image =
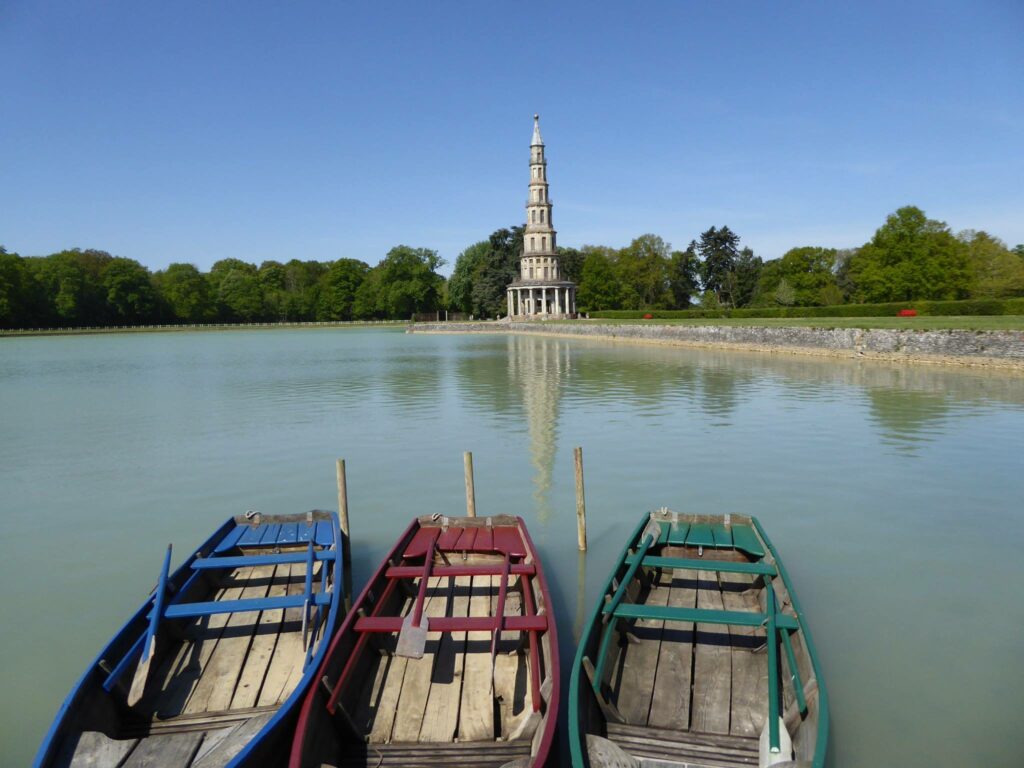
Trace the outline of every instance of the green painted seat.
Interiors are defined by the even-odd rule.
[[[753,529],[748,525],[732,525],[732,531],[733,545],[738,549],[742,550],[756,557],[764,557],[765,551],[759,539]]]

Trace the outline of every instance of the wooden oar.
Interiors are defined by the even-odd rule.
[[[417,597],[412,611],[404,618],[395,650],[396,655],[410,658],[419,659],[423,657],[428,633],[428,619],[422,615],[432,564],[436,541],[436,534],[430,541],[427,549]]]
[[[156,633],[162,617],[168,578],[172,547],[169,543],[163,564],[161,575],[156,589],[154,605],[144,643],[140,660],[136,668],[127,700],[128,706],[134,706],[142,698],[145,688],[149,670],[156,648]]]

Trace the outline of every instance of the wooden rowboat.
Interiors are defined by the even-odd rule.
[[[824,765],[829,721],[826,694],[810,635],[781,561],[755,517],[690,515],[661,510],[644,516],[627,543],[583,635],[571,673],[569,723],[570,752],[573,766],[652,766],[723,767],[782,765],[820,768]]]
[[[241,516],[226,521],[181,567],[170,573],[170,546],[154,593],[94,660],[60,709],[33,764],[39,768],[78,766],[201,768],[284,763],[302,695],[321,660],[340,611],[341,535],[336,514],[318,511],[301,515]]]
[[[415,519],[379,567],[335,637],[315,683],[303,703],[292,748],[290,767],[460,766],[522,768],[545,765],[555,740],[559,687],[557,642],[550,597],[539,559],[522,520],[515,517],[447,518],[437,516]]]

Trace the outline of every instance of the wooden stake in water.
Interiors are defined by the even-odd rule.
[[[467,515],[470,517],[476,517],[475,493],[472,453],[467,451],[464,455],[465,484],[466,492]]]
[[[336,465],[338,493],[339,519],[342,536],[342,543],[344,600],[346,612],[351,608],[352,592],[352,581],[349,514],[347,495],[347,483],[345,463],[344,459],[338,459]]]
[[[580,551],[587,551],[586,520],[582,448],[577,446],[574,450],[577,524],[578,532],[578,545]]]

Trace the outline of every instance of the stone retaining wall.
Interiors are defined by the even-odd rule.
[[[719,347],[774,352],[784,351],[802,353],[973,365],[989,365],[1024,369],[1024,331],[917,330],[787,327],[639,324],[603,324],[599,322],[558,323],[497,321],[470,323],[428,323],[409,326],[409,332],[446,333],[510,333],[567,337],[584,337],[608,340],[701,347]]]

